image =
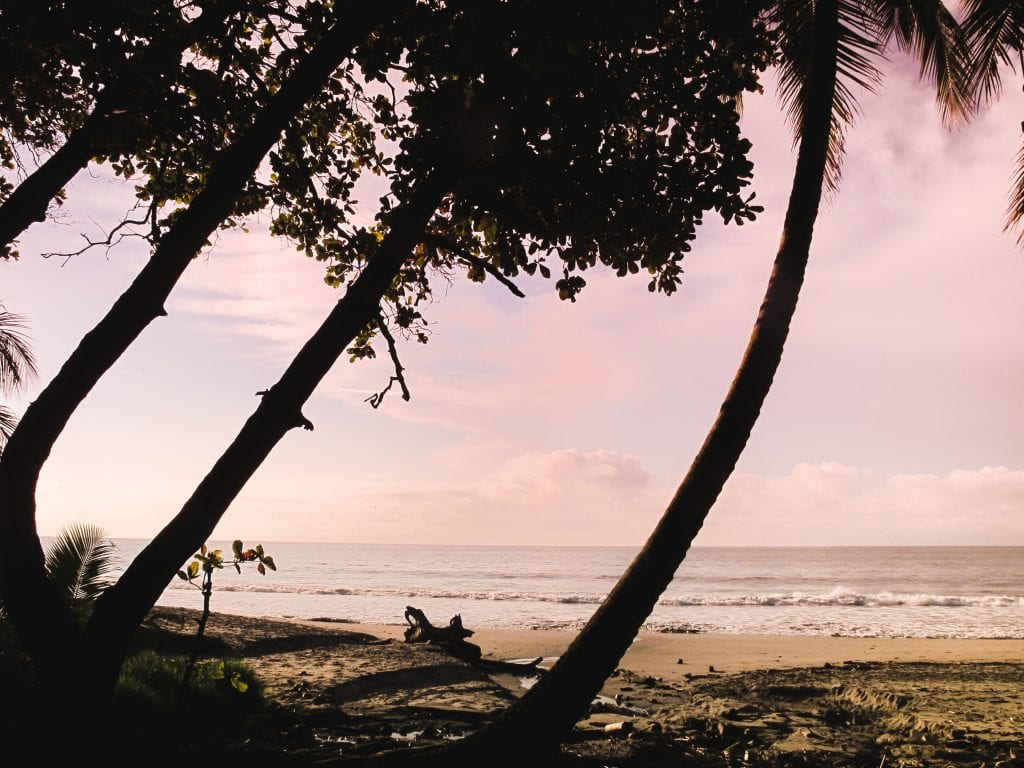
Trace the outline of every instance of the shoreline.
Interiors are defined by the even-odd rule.
[[[1024,662],[1024,639],[872,637],[712,633],[668,633],[644,630],[640,632],[621,662],[619,667],[668,680],[680,680],[689,675],[707,674],[711,665],[719,672],[732,673],[769,669],[813,667],[850,661],[857,662]],[[467,627],[475,632],[469,640],[481,647],[484,657],[499,660],[547,658],[560,656],[578,633],[571,630]],[[330,627],[401,641],[406,624],[371,624],[273,617],[267,617],[301,626]]]

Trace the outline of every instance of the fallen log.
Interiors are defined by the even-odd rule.
[[[526,663],[516,663],[481,658],[481,650],[478,645],[467,642],[464,638],[472,636],[474,632],[464,627],[460,614],[456,614],[449,622],[448,627],[436,627],[429,620],[423,611],[407,605],[404,616],[409,626],[404,633],[405,641],[411,643],[428,643],[442,647],[453,655],[471,663],[486,672],[498,673],[540,675],[545,671],[538,666],[543,660],[543,656]]]
[[[409,626],[404,632],[405,641],[411,643],[428,643],[440,646],[454,655],[465,660],[476,661],[482,656],[480,647],[464,639],[471,636],[475,633],[462,625],[461,615],[455,615],[450,621],[448,627],[436,627],[429,620],[423,611],[407,605],[404,616]]]

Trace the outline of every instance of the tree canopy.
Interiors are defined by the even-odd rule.
[[[133,230],[154,245],[151,257],[136,279],[28,409],[0,465],[0,492],[8,501],[0,518],[0,575],[10,611],[51,695],[76,688],[102,694],[112,685],[132,631],[183,561],[196,550],[276,443],[295,426],[313,427],[300,408],[345,348],[355,358],[371,354],[372,337],[392,324],[416,334],[433,280],[464,270],[470,279],[509,278],[522,271],[553,278],[560,297],[572,301],[586,284],[581,272],[602,265],[622,276],[644,272],[649,290],[672,293],[680,282],[681,264],[706,213],[743,224],[759,212],[747,188],[753,171],[738,124],[737,104],[742,92],[754,90],[773,53],[760,2],[653,0],[645,4],[504,2],[257,3],[223,0],[160,6],[164,12],[116,27],[90,5],[75,5],[51,45],[37,53],[64,74],[67,88],[38,97],[39,104],[61,116],[54,131],[13,131],[18,112],[0,118],[13,152],[53,152],[2,200],[8,246],[84,163],[104,161],[135,188],[142,214],[113,228],[108,243]],[[275,385],[263,392],[258,407],[179,512],[101,599],[82,632],[50,589],[34,524],[35,486],[41,467],[75,408],[138,335],[156,318],[181,275],[217,228],[267,221],[270,229],[325,263],[328,280],[345,294]],[[368,226],[353,217],[355,184],[366,171],[384,176],[388,190]],[[26,68],[17,72],[28,126],[44,123],[28,92],[43,84]],[[108,47],[100,64],[61,70],[58,63]],[[0,17],[15,46],[20,16]],[[36,190],[18,213],[18,194]]]

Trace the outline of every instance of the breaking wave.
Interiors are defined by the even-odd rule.
[[[691,594],[663,596],[658,604],[665,606],[719,606],[742,607],[807,606],[892,607],[904,606],[935,607],[1024,608],[1024,595],[945,595],[884,592],[862,593],[839,586],[827,593],[815,594],[797,591],[784,593],[750,594]],[[406,597],[410,598],[499,601],[514,601],[571,604],[599,604],[606,595],[595,593],[544,593],[524,591],[473,591],[396,587],[331,587],[320,585],[271,584],[265,583],[230,584],[216,584],[216,592],[233,592],[338,596]],[[190,588],[185,583],[170,584],[171,589]]]

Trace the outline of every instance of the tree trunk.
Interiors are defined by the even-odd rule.
[[[313,336],[308,340],[276,384],[263,395],[260,403],[239,433],[176,516],[135,559],[116,584],[98,599],[86,635],[87,655],[95,669],[98,687],[113,685],[132,634],[181,565],[208,538],[230,504],[283,436],[294,427],[314,428],[301,412],[302,405],[357,334],[378,316],[380,301],[415,245],[422,239],[425,228],[447,190],[447,178],[436,172],[418,184],[407,202],[390,215],[390,231],[377,251]]]
[[[154,41],[144,50],[126,62],[123,76],[101,93],[93,110],[79,127],[68,135],[64,144],[41,165],[18,185],[0,207],[0,253],[34,222],[44,220],[49,204],[65,186],[93,158],[96,139],[104,135],[119,118],[111,110],[136,107],[151,87],[153,72],[163,74],[179,66],[181,53],[213,32],[241,5],[235,0],[215,4],[204,10],[198,18],[189,24],[185,34]]]
[[[334,27],[309,54],[238,141],[224,152],[210,172],[206,186],[163,238],[144,269],[96,327],[88,333],[51,382],[27,409],[0,459],[0,583],[9,612],[27,651],[33,656],[42,683],[52,682],[58,691],[66,687],[74,654],[70,651],[76,640],[76,631],[45,578],[43,554],[35,526],[35,490],[41,468],[72,413],[96,383],[152,320],[165,313],[162,305],[179,278],[219,223],[229,214],[241,190],[292,117],[314,96],[342,60],[395,5],[395,0],[355,5],[352,17]],[[269,410],[278,397],[269,395],[263,404]],[[187,548],[196,549],[206,533]],[[179,558],[176,565],[185,560],[190,552]]]
[[[525,696],[488,727],[445,750],[425,752],[417,764],[450,765],[455,758],[510,764],[556,749],[580,717],[585,715],[594,696],[619,662],[672,578],[743,451],[778,367],[803,280],[814,224],[819,206],[828,151],[836,73],[838,18],[835,0],[819,0],[815,3],[814,38],[808,97],[795,174],[782,238],[765,296],[742,361],[717,418],[700,451],[651,536],[618,583],[563,656]]]

